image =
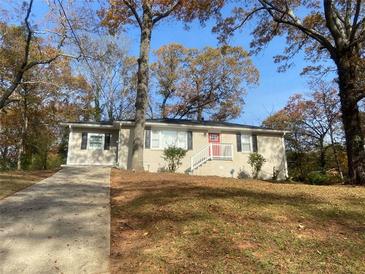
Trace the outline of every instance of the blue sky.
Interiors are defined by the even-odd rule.
[[[235,122],[258,125],[270,114],[282,108],[286,103],[289,97],[295,93],[309,93],[309,88],[307,84],[307,78],[300,76],[302,70],[307,64],[302,53],[294,58],[295,65],[286,72],[282,73],[277,73],[277,65],[273,61],[273,56],[282,52],[286,42],[282,39],[275,39],[261,52],[257,55],[252,57],[253,61],[260,73],[260,80],[259,85],[248,90],[242,115]],[[152,50],[157,49],[161,46],[173,42],[180,43],[186,47],[202,48],[206,46],[218,46],[216,35],[211,32],[211,28],[215,22],[208,22],[205,28],[201,27],[199,23],[195,22],[190,25],[190,29],[186,30],[182,23],[171,20],[161,22],[154,31],[152,37]],[[231,44],[241,46],[248,50],[250,41],[250,26],[247,26],[242,33],[237,32],[231,40]],[[130,53],[134,55],[138,55],[139,45],[139,30],[132,28],[128,28],[125,34],[130,41]],[[46,11],[45,1],[41,0],[35,0],[35,7],[33,13],[38,16]]]
[[[260,72],[260,80],[259,85],[249,90],[245,99],[245,104],[242,116],[234,121],[247,124],[259,125],[269,114],[282,108],[286,103],[289,97],[295,93],[309,93],[307,79],[299,75],[306,64],[302,53],[294,58],[295,65],[291,69],[284,73],[277,73],[277,65],[273,61],[273,56],[280,53],[285,45],[283,39],[276,39],[257,55],[252,57],[253,62]],[[173,42],[180,43],[187,47],[201,48],[207,46],[218,46],[218,42],[215,34],[211,32],[212,22],[203,28],[197,23],[192,23],[189,31],[185,30],[183,24],[170,21],[160,24],[153,34],[152,41],[152,48],[156,49],[165,44]],[[231,44],[241,46],[248,50],[251,37],[242,33],[236,33],[231,40]],[[138,54],[138,32],[129,32],[128,34],[131,39],[132,51],[133,54]],[[249,33],[246,28],[246,33]]]

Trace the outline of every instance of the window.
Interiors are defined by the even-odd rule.
[[[105,133],[104,142],[104,150],[108,150],[110,149],[111,139],[111,133]]]
[[[160,131],[154,130],[152,130],[151,139],[151,148],[159,148],[160,146]]]
[[[251,152],[252,150],[252,140],[251,135],[241,135],[241,142],[242,148],[242,152]]]
[[[182,131],[166,130],[152,130],[151,135],[151,148],[154,149],[163,149],[174,146],[179,147],[185,149],[187,149],[188,145],[187,144],[187,132]]]
[[[88,143],[88,149],[103,149],[104,143],[104,134],[89,134]]]
[[[209,133],[209,142],[218,143],[220,142],[220,134],[218,133]]]

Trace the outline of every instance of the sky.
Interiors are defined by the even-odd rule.
[[[294,66],[284,73],[277,72],[278,65],[274,63],[273,56],[281,53],[285,46],[285,40],[278,38],[272,41],[266,48],[252,58],[254,64],[260,72],[260,77],[259,84],[252,88],[248,89],[242,115],[233,121],[239,123],[255,125],[260,125],[263,120],[268,116],[283,107],[290,96],[296,93],[308,94],[310,91],[307,83],[309,79],[299,75],[303,68],[307,65],[302,53],[296,56],[294,60]],[[216,34],[212,33],[211,29],[214,25],[214,21],[209,21],[204,29],[198,22],[191,22],[189,31],[185,29],[183,24],[172,20],[169,20],[161,22],[153,32],[151,47],[151,52],[156,49],[162,46],[173,42],[182,44],[186,47],[201,48],[208,46],[215,47],[219,45]],[[249,44],[251,40],[250,34],[250,24],[241,32],[237,32],[230,41],[231,45],[240,46],[249,51]],[[135,28],[128,28],[124,35],[129,40],[130,54],[138,56],[139,46],[139,30]],[[34,17],[41,16],[45,13],[46,9],[44,0],[35,0],[35,4],[33,12]],[[8,0],[0,0],[0,1],[10,1]]]
[[[274,63],[273,56],[281,53],[284,48],[285,44],[282,39],[275,39],[271,44],[256,56],[252,56],[253,63],[259,71],[260,75],[259,85],[249,89],[245,98],[245,104],[242,115],[233,121],[245,124],[258,125],[269,115],[283,107],[290,96],[296,93],[309,93],[308,79],[299,75],[306,65],[303,54],[296,56],[294,60],[295,64],[291,69],[284,73],[277,72],[278,65]],[[186,47],[201,48],[208,46],[219,46],[216,34],[211,32],[212,22],[203,29],[199,23],[193,23],[188,31],[184,28],[183,24],[174,22],[168,22],[164,24],[160,24],[153,34],[152,39],[152,48],[156,49],[166,44],[174,42],[180,43]],[[231,45],[240,46],[249,51],[250,36],[242,33],[236,33],[230,42]],[[132,54],[138,54],[138,32],[132,32],[131,38],[132,50]]]

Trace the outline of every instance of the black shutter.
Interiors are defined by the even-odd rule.
[[[188,150],[192,150],[193,148],[193,140],[192,131],[188,131],[187,134]]]
[[[146,149],[150,149],[151,143],[151,129],[146,129],[145,132],[145,147]]]
[[[252,142],[253,152],[258,152],[257,136],[256,134],[252,134]]]
[[[108,150],[110,149],[111,135],[110,133],[105,133],[104,140],[104,150]]]
[[[242,152],[242,148],[241,137],[241,133],[237,133],[236,135],[237,149],[238,152]]]
[[[87,132],[82,132],[81,148],[83,150],[85,150],[87,148],[87,144],[88,134]]]

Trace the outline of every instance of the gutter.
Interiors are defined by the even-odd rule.
[[[116,125],[107,125],[97,124],[79,123],[60,123],[61,126],[68,126],[70,128],[94,128],[96,129],[100,128],[115,129],[119,129],[114,126]]]

